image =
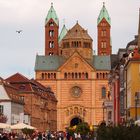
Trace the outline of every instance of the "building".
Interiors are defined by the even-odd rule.
[[[65,24],[63,27],[59,36],[59,20],[55,10],[51,3],[51,7],[48,12],[45,22],[45,55],[37,55],[35,63],[35,79],[46,87],[50,87],[56,95],[58,101],[57,106],[57,130],[65,130],[66,127],[75,125],[80,122],[85,121],[92,125],[97,125],[101,123],[105,118],[103,103],[108,96],[108,90],[109,92],[108,83],[108,74],[111,68],[111,38],[110,36],[111,22],[110,18],[104,3],[101,10],[97,21],[98,35],[98,55],[93,55],[93,51],[94,47],[92,43],[92,39],[86,30],[77,22],[71,29],[67,30]]]
[[[57,121],[57,114],[56,107],[57,101],[55,97],[53,92],[48,88],[45,87],[33,79],[30,80],[21,74],[19,73],[17,73],[11,76],[6,79],[10,84],[18,89],[18,95],[22,95],[24,98],[25,105],[24,106],[24,112],[25,116],[24,123],[30,124],[31,125],[35,127],[39,130],[42,131],[46,131],[46,129],[53,131],[56,131]],[[30,119],[30,121],[27,120]]]
[[[9,83],[4,80],[5,79],[0,78],[0,114],[3,114],[7,119],[6,123],[12,125],[10,124],[15,124],[22,121],[22,119],[24,116],[24,100],[23,96],[22,96],[18,94],[18,90]]]
[[[139,16],[138,35],[135,36],[135,39],[128,43],[125,49],[119,49],[119,51],[117,55],[116,54],[116,59],[113,63],[113,67],[111,69],[109,78],[110,90],[111,94],[113,98],[113,122],[116,124],[122,123],[125,121],[135,120],[140,119],[140,78],[139,74],[140,68],[140,56],[139,52],[140,48],[140,18]],[[140,17],[140,13],[139,11],[139,15]]]
[[[125,83],[126,101],[126,111],[127,111],[126,115],[126,119],[129,120],[131,119],[136,120],[140,119],[140,86],[140,75],[139,77],[140,69],[140,8],[139,11],[139,21],[138,30],[138,34],[136,37],[135,35],[135,39],[127,44],[127,50],[128,54],[129,54],[125,64]]]
[[[113,102],[112,107],[113,111],[111,112],[113,113],[112,116],[112,122],[117,125],[117,124],[122,123],[124,122],[125,114],[125,100],[124,102],[125,97],[124,80],[124,66],[126,57],[128,56],[126,52],[126,49],[119,49],[117,54],[113,56],[112,57],[112,66],[109,76],[110,93],[112,100],[112,104]]]

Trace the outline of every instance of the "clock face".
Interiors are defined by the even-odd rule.
[[[82,92],[81,88],[77,86],[73,86],[75,87],[72,87],[71,92],[72,92],[72,96],[75,97],[80,97],[80,96]]]

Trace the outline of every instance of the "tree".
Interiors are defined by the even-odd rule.
[[[0,123],[6,123],[8,119],[7,116],[6,116],[2,113],[0,113]]]

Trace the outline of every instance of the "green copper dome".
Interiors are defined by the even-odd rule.
[[[59,42],[64,38],[67,33],[68,30],[67,30],[65,25],[63,25],[63,27],[59,36],[59,40],[58,38]]]
[[[56,24],[59,25],[59,21],[57,16],[56,13],[56,12],[53,7],[53,3],[51,3],[51,7],[48,12],[45,22],[45,26],[51,18],[52,19],[53,19]]]
[[[97,20],[97,24],[99,24],[104,17],[109,24],[110,26],[111,24],[111,20],[108,13],[107,9],[105,7],[105,3],[103,3],[103,6],[101,10]]]

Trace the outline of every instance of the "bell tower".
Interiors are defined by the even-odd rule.
[[[97,20],[98,36],[98,55],[110,55],[112,52],[111,39],[110,34],[111,24],[111,20],[108,13],[107,9],[105,8],[105,4],[103,1],[103,6],[101,10]]]
[[[58,55],[59,51],[58,42],[59,22],[58,18],[55,11],[53,7],[53,3],[51,3],[51,7],[48,12],[45,22],[45,55]]]

